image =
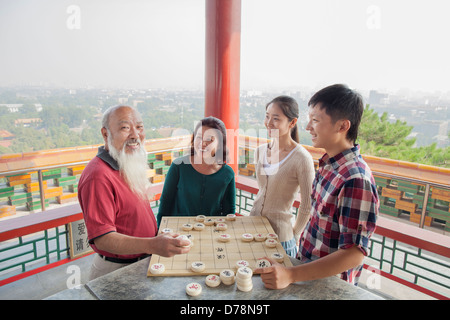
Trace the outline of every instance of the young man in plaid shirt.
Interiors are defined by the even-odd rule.
[[[311,133],[313,146],[325,149],[326,153],[319,161],[319,168],[313,183],[311,217],[301,237],[297,258],[305,263],[290,268],[274,263],[271,267],[258,270],[266,287],[273,289],[281,289],[294,282],[313,280],[341,274],[341,278],[356,285],[362,269],[363,258],[368,252],[369,239],[375,229],[379,205],[379,201],[376,186],[370,169],[360,155],[359,146],[355,142],[364,108],[361,96],[344,85],[337,84],[325,88],[317,92],[309,101],[309,121],[306,129]]]

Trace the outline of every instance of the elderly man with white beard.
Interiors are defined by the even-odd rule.
[[[143,122],[137,110],[128,106],[115,106],[107,109],[103,116],[101,133],[105,142],[104,146],[99,147],[98,154],[91,160],[82,173],[78,186],[78,196],[88,233],[89,242],[96,254],[93,260],[89,278],[93,279],[149,256],[153,253],[168,257],[189,252],[189,247],[183,247],[189,244],[186,240],[176,239],[177,234],[165,234],[157,236],[157,224],[148,199],[147,156],[144,146],[145,135]]]

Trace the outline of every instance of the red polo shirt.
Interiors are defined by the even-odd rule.
[[[157,226],[155,217],[148,201],[143,200],[133,193],[126,183],[121,177],[116,163],[101,146],[98,155],[93,159],[89,163],[84,170],[78,184],[78,196],[87,229],[89,241],[94,251],[104,256],[128,259],[141,256],[143,254],[131,255],[117,255],[97,249],[93,241],[94,239],[111,232],[117,232],[121,234],[138,237],[154,237],[157,233]]]

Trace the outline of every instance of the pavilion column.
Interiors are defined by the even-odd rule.
[[[206,53],[205,57],[206,61],[205,70],[205,116],[213,116],[220,119],[224,122],[227,129],[227,144],[229,151],[229,163],[236,175],[238,172],[238,140],[239,118],[240,74],[241,3],[241,0],[205,0],[206,8]]]

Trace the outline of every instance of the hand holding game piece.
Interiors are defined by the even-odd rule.
[[[178,254],[184,254],[189,252],[190,248],[185,246],[190,244],[190,240],[181,239],[177,238],[178,234],[167,233],[163,233],[151,239],[150,240],[152,244],[150,251],[153,254],[160,255],[164,257],[172,257]]]
[[[188,236],[184,235],[179,235],[176,239],[184,240],[183,241],[187,244],[181,246],[185,247],[190,247],[192,246],[192,242],[189,238]]]
[[[266,259],[262,258],[260,259],[258,259],[256,263],[255,268],[263,268],[270,267],[272,265],[270,261]]]

